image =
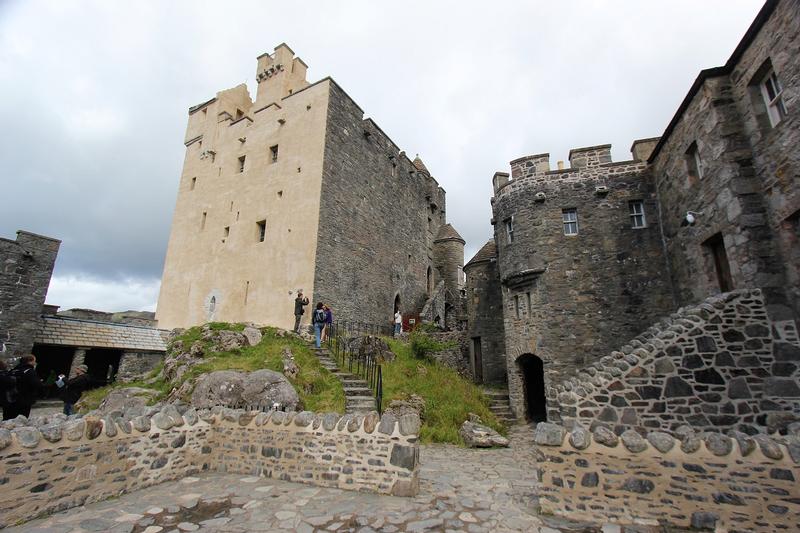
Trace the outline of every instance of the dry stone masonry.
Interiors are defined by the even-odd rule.
[[[738,430],[751,434],[785,428],[787,424],[800,419],[800,343],[794,322],[774,322],[768,316],[761,290],[737,290],[710,298],[698,306],[684,308],[651,328],[622,348],[583,369],[577,376],[547,389],[550,420],[560,420],[569,427],[579,424],[589,427],[604,425],[618,433],[630,428],[644,431],[657,429],[673,432],[683,425],[710,430]]]
[[[143,416],[135,409],[123,415],[64,419],[60,414],[35,426],[15,421],[0,427],[0,527],[49,513],[104,499],[166,481],[205,471],[223,471],[277,478],[320,486],[410,496],[418,491],[418,447],[419,417],[407,414],[399,419],[372,413],[363,416],[286,412],[256,413],[217,407],[209,410],[181,410],[169,404],[160,409],[148,408]]]
[[[592,433],[578,426],[569,433],[562,426],[542,422],[536,429],[535,440],[540,452],[537,458],[540,503],[542,512],[564,515],[574,520],[609,520],[617,523],[668,524],[705,530],[728,531],[796,531],[800,526],[800,502],[796,488],[800,473],[800,439],[796,436],[775,439],[762,435],[752,438],[740,432],[732,438],[716,433],[697,433],[687,428],[681,440],[662,432],[650,432],[645,438],[631,429],[619,437],[601,425]]]

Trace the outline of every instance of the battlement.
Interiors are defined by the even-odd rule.
[[[496,193],[508,184],[521,178],[535,176],[542,177],[551,176],[555,177],[570,174],[575,175],[576,172],[628,165],[629,164],[646,162],[657,144],[660,137],[634,140],[630,150],[633,157],[631,161],[613,162],[611,154],[611,144],[598,145],[571,149],[568,155],[569,166],[565,168],[563,161],[558,161],[555,169],[550,168],[550,153],[543,153],[526,156],[510,161],[511,172],[509,180],[509,174],[501,172],[495,173],[492,179],[494,192]]]
[[[273,54],[265,53],[257,57],[256,79],[258,83],[256,103],[262,107],[277,101],[298,91],[309,85],[306,76],[308,66],[301,58],[296,57],[292,49],[284,43],[280,43],[274,50]]]

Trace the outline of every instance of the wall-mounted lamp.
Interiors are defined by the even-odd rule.
[[[684,218],[681,222],[681,226],[693,226],[696,221],[696,216],[703,216],[703,211],[699,212],[687,211],[687,212]]]

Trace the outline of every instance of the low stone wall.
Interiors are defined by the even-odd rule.
[[[174,406],[169,405],[158,411],[150,410],[150,415],[97,418],[90,416],[42,426],[21,426],[0,431],[0,528],[42,515],[101,500],[152,485],[209,470],[270,477],[322,486],[406,496],[416,495],[418,489],[418,445],[419,417],[404,415],[399,421],[388,415],[381,418],[375,412],[364,416],[284,412],[256,413],[220,408],[198,412],[191,408],[181,415]]]
[[[619,438],[606,428],[600,426],[593,435],[580,427],[568,435],[561,426],[545,423],[537,425],[535,439],[538,446],[538,492],[542,512],[569,516],[570,519],[656,525],[665,523],[704,530],[751,532],[797,531],[800,527],[800,493],[796,480],[800,479],[800,439],[793,437],[774,439],[762,435],[752,438],[740,433],[733,440],[718,433],[695,434],[687,433],[682,441],[662,432],[649,433],[646,439],[631,429]]]
[[[774,322],[768,316],[761,290],[755,289],[734,291],[709,298],[698,306],[684,308],[646,331],[621,349],[582,370],[577,377],[547,387],[548,421],[562,422],[567,428],[579,423],[587,427],[603,424],[619,433],[628,428],[635,428],[641,432],[656,429],[672,432],[682,426],[718,431],[737,429],[753,434],[800,419],[800,343],[794,321]]]

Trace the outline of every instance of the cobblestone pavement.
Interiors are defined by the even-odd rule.
[[[535,461],[531,443],[532,429],[523,425],[512,430],[510,449],[474,450],[442,445],[423,446],[421,452],[421,490],[417,498],[404,498],[321,488],[271,479],[228,474],[206,474],[152,487],[111,500],[73,509],[5,530],[9,532],[66,532],[105,531],[132,533],[203,531],[245,532],[250,531],[338,531],[381,532],[464,531],[473,533],[503,531],[522,531],[536,533],[599,533],[654,532],[662,529],[645,527],[628,528],[612,525],[573,523],[552,517],[537,517],[534,493]]]

